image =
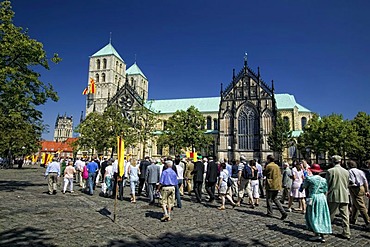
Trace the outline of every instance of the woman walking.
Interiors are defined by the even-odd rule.
[[[314,163],[310,169],[313,175],[306,178],[302,186],[301,190],[306,189],[308,190],[309,194],[307,198],[307,210],[305,215],[306,223],[308,229],[314,232],[316,236],[309,240],[318,241],[325,242],[324,234],[331,234],[332,232],[330,215],[326,197],[326,193],[328,189],[327,183],[325,179],[319,176],[319,173],[322,172],[320,165]]]
[[[224,162],[220,164],[221,169],[219,178],[218,182],[216,186],[218,188],[220,197],[222,202],[222,205],[217,209],[221,210],[225,210],[225,204],[226,198],[230,201],[234,208],[236,205],[231,196],[229,195],[228,190],[232,188],[230,187],[228,188],[227,183],[229,176],[227,168],[226,170],[226,165]]]
[[[136,187],[138,183],[139,177],[139,172],[140,172],[137,166],[137,162],[134,158],[130,159],[130,165],[128,168],[128,173],[130,177],[130,181],[131,197],[131,201],[132,203],[136,203],[136,197],[135,193]]]
[[[76,172],[75,168],[73,166],[73,162],[71,161],[69,161],[67,166],[64,171],[64,183],[63,194],[65,194],[68,184],[69,184],[70,189],[70,193],[73,193],[73,179],[74,175]]]
[[[300,211],[305,214],[305,200],[304,200],[306,196],[304,190],[302,191],[299,190],[303,182],[304,178],[304,173],[302,168],[302,164],[298,164],[297,166],[292,169],[293,179],[289,201],[288,206],[288,211],[291,212],[291,208],[293,201],[293,199],[298,199],[299,203],[299,208],[294,210]]]
[[[259,188],[258,173],[258,169],[256,165],[256,161],[254,160],[250,160],[250,165],[252,170],[251,187],[254,203],[252,202],[255,206],[259,206],[259,196],[260,198],[259,192]]]

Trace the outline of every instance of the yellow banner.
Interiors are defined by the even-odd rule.
[[[124,140],[122,137],[118,136],[117,137],[117,146],[118,164],[118,172],[120,177],[123,177],[124,173]]]

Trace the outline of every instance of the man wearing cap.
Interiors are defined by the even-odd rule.
[[[194,191],[196,196],[196,200],[199,204],[201,201],[202,193],[203,175],[205,170],[204,165],[201,159],[202,159],[202,156],[200,155],[196,158],[198,158],[194,165],[194,170],[190,173],[193,175],[194,187]]]
[[[147,168],[146,174],[145,181],[148,187],[149,205],[153,205],[154,203],[154,195],[155,189],[160,179],[160,167],[154,163],[151,163]]]
[[[164,214],[164,215],[161,219],[161,221],[170,221],[171,219],[171,210],[174,205],[175,195],[175,187],[178,183],[177,178],[177,176],[174,170],[172,169],[173,163],[170,159],[165,162],[166,169],[162,172],[159,183],[158,191],[161,191],[161,203]]]
[[[340,216],[342,220],[343,226],[343,231],[341,237],[346,239],[350,239],[349,213],[348,209],[349,199],[348,195],[349,177],[349,172],[341,166],[341,159],[342,159],[339,155],[335,155],[331,158],[334,164],[334,167],[328,170],[326,174],[326,179],[328,184],[328,188],[327,197],[330,214],[331,222],[333,223],[337,210],[339,209]]]
[[[365,196],[369,196],[368,182],[366,178],[365,173],[357,168],[356,162],[352,160],[348,162],[349,169],[350,167],[349,174],[349,189],[352,200],[352,209],[350,221],[351,224],[355,224],[358,216],[358,210],[363,218],[365,222],[367,229],[370,229],[370,220],[368,215],[364,198]]]
[[[60,168],[60,164],[61,163],[57,162],[57,158],[53,157],[52,161],[47,167],[45,174],[45,178],[48,177],[48,190],[50,195],[58,193],[57,192],[57,183],[58,177],[60,177],[61,170]]]

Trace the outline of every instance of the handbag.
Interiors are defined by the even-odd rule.
[[[227,182],[227,187],[231,187],[233,184],[233,179],[232,181],[231,177],[228,177]]]
[[[306,197],[306,205],[312,206],[313,202],[312,198],[310,197]],[[316,194],[318,190],[319,189],[321,184],[321,179],[319,183],[319,184],[314,194]]]

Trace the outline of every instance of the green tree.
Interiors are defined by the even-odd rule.
[[[161,146],[166,146],[174,149],[176,153],[180,152],[182,148],[190,148],[193,150],[201,150],[205,148],[212,143],[213,137],[205,134],[204,127],[206,119],[194,106],[190,106],[186,111],[177,111],[168,119],[167,123],[166,128],[163,134],[159,137],[158,142]]]
[[[18,154],[16,145],[24,147],[21,152],[33,152],[41,136],[42,124],[42,112],[37,109],[37,106],[44,104],[49,99],[55,101],[59,100],[57,94],[50,83],[46,84],[40,80],[40,74],[34,70],[40,71],[40,68],[49,69],[49,60],[45,52],[41,43],[29,37],[27,32],[13,24],[14,13],[12,10],[10,1],[4,1],[0,3],[0,119],[5,120],[4,124],[8,129],[2,133],[2,138],[9,140],[14,138],[19,140],[17,144],[13,141],[1,141],[0,152],[4,154],[12,150],[14,155]],[[51,60],[56,63],[61,60],[55,53]],[[20,127],[29,131],[18,131]],[[12,125],[16,121],[18,122]]]
[[[351,122],[351,124],[354,130],[357,134],[357,144],[353,149],[349,151],[349,154],[350,158],[358,160],[361,164],[364,160],[365,161],[370,159],[370,144],[369,146],[370,140],[370,115],[369,115],[364,112],[359,112]]]
[[[279,160],[282,161],[282,154],[285,148],[287,148],[291,146],[293,142],[292,131],[291,131],[289,122],[284,120],[280,114],[278,114],[276,121],[276,123],[269,136],[267,141],[269,145],[271,150],[279,154]]]
[[[145,153],[148,143],[154,140],[155,136],[155,132],[157,128],[157,126],[160,121],[158,118],[158,113],[153,110],[152,107],[152,101],[150,101],[145,104],[139,105],[134,109],[135,111],[136,119],[134,125],[134,127],[137,133],[138,142],[143,143],[142,157],[145,157],[146,153]]]
[[[122,111],[116,105],[112,105],[107,108],[103,113],[103,117],[105,124],[105,129],[107,141],[107,148],[112,148],[112,155],[117,148],[117,136],[123,136],[125,142],[125,146],[135,146],[139,140],[138,135],[138,131],[134,128],[133,124],[122,115]]]

